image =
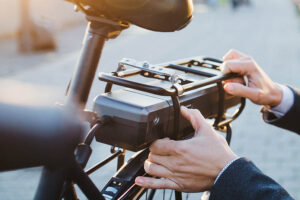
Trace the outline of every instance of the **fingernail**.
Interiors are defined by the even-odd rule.
[[[224,88],[226,91],[231,93],[233,90],[233,88],[231,84],[227,83],[228,84],[225,84]]]
[[[148,172],[149,171],[150,163],[148,160],[146,160],[144,166],[145,171]]]
[[[135,183],[138,184],[143,184],[144,182],[143,178],[139,177],[138,176],[135,180]]]

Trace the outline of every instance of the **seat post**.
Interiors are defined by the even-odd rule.
[[[76,69],[73,75],[68,92],[67,100],[66,104],[68,105],[79,104],[80,108],[84,108],[86,104],[91,86],[95,75],[101,54],[104,44],[107,39],[114,38],[118,36],[122,30],[129,27],[129,24],[124,24],[120,22],[112,21],[107,19],[91,17],[86,17],[89,21],[86,31],[85,37],[83,41],[83,45],[80,58]],[[64,166],[66,167],[52,169],[45,167],[43,169],[43,174],[42,174],[37,192],[35,196],[35,200],[44,199],[58,199],[63,191],[63,185],[68,175],[66,171],[68,165]],[[72,166],[73,162],[68,164]]]
[[[95,17],[87,16],[89,22],[86,31],[84,39],[80,57],[77,67],[73,75],[70,85],[68,93],[67,104],[72,104],[76,103],[80,105],[81,108],[84,108],[88,99],[89,94],[94,78],[100,58],[105,41],[112,38],[116,38],[120,34],[122,30],[128,28],[129,24],[118,21],[114,21],[107,19]]]

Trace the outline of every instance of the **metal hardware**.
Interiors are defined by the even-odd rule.
[[[144,61],[140,62],[133,59],[128,58],[124,58],[118,63],[123,65],[132,67],[149,72],[154,73],[158,74],[156,75],[167,76],[172,76],[172,73],[168,69],[160,67],[160,66],[150,64],[146,61]]]

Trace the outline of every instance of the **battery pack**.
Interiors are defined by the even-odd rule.
[[[173,138],[175,124],[174,103],[171,96],[155,94],[143,91],[139,88],[134,90],[132,83],[141,83],[152,87],[161,88],[167,90],[175,84],[168,79],[161,78],[159,79],[142,76],[136,80],[133,78],[125,80],[131,82],[130,88],[126,87],[101,94],[94,99],[93,111],[96,112],[99,118],[105,117],[110,119],[102,128],[97,131],[96,136],[97,141],[103,143],[133,151],[138,151],[146,147],[157,139],[168,137]],[[199,110],[205,118],[217,118],[220,113],[220,100],[222,100],[223,109],[221,113],[226,113],[226,110],[241,103],[241,98],[224,93],[222,97],[217,83],[212,83],[183,93],[178,96],[180,105]],[[184,82],[183,86],[199,81],[205,82],[209,77],[197,75],[183,71],[179,71],[175,69],[167,69],[170,75],[174,73],[179,77],[184,77]],[[194,131],[191,125],[186,119],[179,115],[178,125],[179,135],[177,138],[186,138],[193,135]],[[209,73],[219,75],[218,69],[205,69],[205,73]],[[118,80],[113,83],[118,85]],[[124,77],[119,79],[124,81]]]

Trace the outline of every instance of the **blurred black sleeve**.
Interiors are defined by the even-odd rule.
[[[214,185],[211,191],[209,200],[276,200],[292,200],[293,198],[288,194],[284,188],[283,188],[271,178],[265,175],[250,161],[245,158],[240,158],[231,164],[222,174]]]
[[[298,134],[300,134],[300,90],[290,86],[288,86],[292,91],[294,95],[294,103],[293,105],[287,113],[283,116],[279,118],[278,118],[271,112],[264,108],[261,109],[263,120],[268,123],[279,127],[284,129],[292,131]]]

